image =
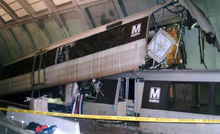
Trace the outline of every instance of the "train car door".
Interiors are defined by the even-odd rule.
[[[140,111],[142,102],[142,97],[144,86],[144,80],[139,78],[130,78],[126,77],[128,78],[119,78],[118,81],[116,93],[115,97],[115,101],[114,105],[115,109],[115,115],[118,116],[139,116]]]
[[[134,93],[134,100],[136,100],[135,103],[134,108],[135,116],[139,116],[140,114],[141,107],[142,103],[143,92],[144,88],[144,79],[138,78],[133,82],[135,82]],[[130,100],[130,98],[127,99]]]
[[[46,51],[42,51],[42,52],[37,53],[35,56],[33,67],[32,73],[33,75],[33,85],[35,85],[44,84],[45,80],[45,71],[44,73],[45,69],[46,57],[47,53]]]

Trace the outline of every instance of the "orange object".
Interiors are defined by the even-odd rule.
[[[36,131],[37,134],[41,129],[40,126],[37,126]]]
[[[182,62],[182,55],[180,49],[178,49],[178,53],[176,59],[175,58],[175,53],[177,48],[177,44],[175,44],[171,51],[170,51],[166,57],[166,58],[170,58],[169,59],[167,62],[168,66],[170,64],[181,64]],[[176,41],[177,42],[178,42],[179,34],[178,36],[179,29],[176,27],[172,27],[174,28],[169,28],[167,31],[167,33],[171,35]]]
[[[36,130],[36,134],[37,133],[42,130],[47,128],[47,125],[42,125],[44,126],[39,127],[41,126],[37,126]]]

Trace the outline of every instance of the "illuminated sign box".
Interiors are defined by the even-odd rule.
[[[159,63],[163,61],[168,53],[170,52],[173,47],[176,43],[175,39],[168,34],[167,32],[162,29],[161,28],[151,41],[148,46],[148,55],[152,58]]]

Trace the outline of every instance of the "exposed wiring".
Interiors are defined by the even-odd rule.
[[[208,69],[205,63],[204,58],[205,57],[204,54],[204,50],[201,45],[201,39],[200,34],[201,30],[199,26],[198,28],[198,43],[200,52],[200,56],[201,64],[203,64],[206,69]]]
[[[183,17],[183,13],[185,10],[184,6],[182,10],[179,10],[176,6],[172,5],[170,6],[172,6],[178,11],[170,10],[167,5],[166,9],[170,12],[173,13],[174,13],[179,16],[182,17]]]
[[[172,10],[170,10],[167,5],[166,10],[167,8],[167,10],[173,13],[181,13],[182,14],[184,12],[185,8],[186,7],[180,6],[184,8],[182,10],[179,10],[176,6],[172,5],[169,5],[173,7],[178,11]]]

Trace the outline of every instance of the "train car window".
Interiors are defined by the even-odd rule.
[[[95,53],[97,43],[98,39],[98,35],[94,35],[92,36],[91,36],[87,38],[80,40],[77,42],[76,54],[76,58],[82,57],[90,54]]]
[[[99,47],[99,51],[101,51],[111,48],[118,46],[123,44],[125,39],[125,32],[126,26],[123,26],[116,28],[105,32],[101,34],[100,44]]]
[[[124,81],[122,81],[121,87],[119,91],[119,93],[118,102],[123,101],[124,101],[126,96],[125,97],[126,88],[125,90],[126,86],[126,82]]]
[[[56,48],[54,49],[53,49],[49,51],[47,51],[46,63],[46,67],[48,67],[54,65],[55,63],[57,51],[57,48]]]
[[[7,73],[9,73],[8,78],[13,77],[15,74],[16,76],[17,63],[14,63],[12,66],[12,64],[7,67]]]
[[[99,103],[108,104],[113,104],[114,106],[115,97],[117,86],[117,80],[108,80],[110,79],[106,80],[108,79],[103,80],[105,79],[101,80],[102,85],[103,84],[102,88],[101,88],[104,95],[104,96],[100,93],[98,94],[97,101],[95,102]]]
[[[133,79],[129,79],[129,92],[128,99],[130,100],[134,100],[134,97],[135,93],[134,95],[135,84],[135,80]]]
[[[74,57],[74,44],[73,44],[66,46],[66,48],[68,52],[68,60],[72,60]]]
[[[34,59],[34,57],[31,57],[24,60],[24,73],[28,73],[32,72],[32,67]]]
[[[219,83],[216,87],[215,92],[215,114],[220,115],[220,96],[219,98],[220,94],[220,85]]]
[[[34,70],[35,71],[39,70],[40,58],[42,56],[38,55],[37,56],[35,59],[35,63]]]
[[[44,54],[43,52],[41,64],[41,69],[44,69],[45,68],[46,60],[47,53],[45,52]]]
[[[210,85],[205,83],[197,84],[186,84],[178,83],[174,83],[170,85],[169,100],[168,106],[170,110],[181,111],[197,113],[207,113],[208,111],[209,93],[209,91]]]
[[[6,66],[4,68],[4,79],[10,78],[12,73],[10,73],[14,71],[10,71],[11,67],[10,65]]]
[[[58,48],[57,49],[57,53],[55,62],[56,64],[61,63],[67,61],[68,61],[68,49],[67,51],[66,46],[62,46]]]
[[[7,66],[3,68],[2,67],[2,72],[0,73],[2,77],[0,77],[0,79],[5,79],[21,75],[28,73],[30,73],[32,70],[32,68],[34,57],[29,57],[31,58],[28,58],[24,60],[22,60],[13,64]]]
[[[2,67],[0,67],[0,72],[1,76],[0,74],[0,80],[3,80],[4,78],[4,68]]]
[[[22,75],[20,74],[24,74],[24,60],[23,60],[21,61],[20,61],[16,63],[15,62],[14,69],[15,70],[16,70],[14,75],[17,76]],[[12,75],[12,77],[13,77],[13,76]]]
[[[94,88],[92,87],[91,82],[87,81],[83,81],[85,82],[81,82],[79,83],[80,89],[80,93],[86,94],[85,95],[85,99],[84,97],[85,101],[93,101],[93,102],[97,100],[97,95],[98,95]]]

